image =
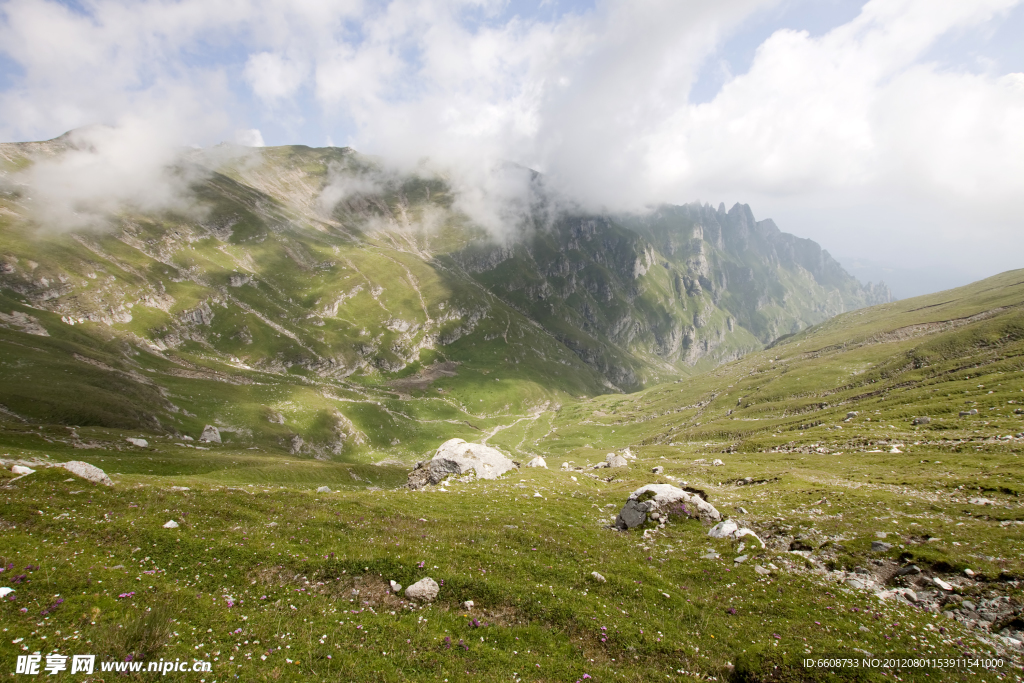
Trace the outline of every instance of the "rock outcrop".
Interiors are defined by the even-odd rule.
[[[81,461],[72,461],[61,464],[61,466],[72,474],[91,482],[108,486],[113,486],[113,482],[103,470],[88,463]]]
[[[409,476],[408,488],[417,489],[427,485],[435,485],[452,475],[459,476],[469,475],[479,479],[494,479],[511,470],[517,469],[518,465],[498,450],[485,445],[467,442],[462,439],[456,438],[443,442],[431,460],[419,462]]]
[[[405,595],[410,599],[422,602],[432,602],[437,596],[439,592],[439,586],[436,581],[429,577],[425,577],[409,586],[405,591]]]
[[[222,443],[221,436],[218,428],[212,425],[206,425],[199,439],[200,442],[217,443]]]
[[[631,493],[626,503],[615,522],[615,527],[623,530],[637,527],[646,522],[648,515],[656,514],[661,518],[675,513],[698,517],[703,521],[721,521],[721,515],[715,507],[700,497],[668,484],[650,484],[642,487]]]

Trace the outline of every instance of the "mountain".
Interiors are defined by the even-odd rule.
[[[442,436],[477,438],[516,417],[580,396],[630,390],[697,372],[741,356],[843,311],[890,299],[883,285],[863,287],[813,242],[782,233],[769,221],[755,222],[749,207],[664,206],[644,216],[587,213],[547,188],[542,176],[518,168],[499,170],[526,179],[522,193],[490,202],[506,229],[483,228],[460,185],[433,171],[398,173],[348,148],[281,147],[247,151],[229,147],[191,151],[170,162],[160,181],[181,192],[171,201],[153,203],[164,189],[144,187],[142,196],[124,194],[114,208],[99,197],[79,196],[61,221],[45,202],[61,200],[60,173],[62,160],[95,153],[74,131],[51,142],[0,144],[0,316],[0,341],[5,349],[0,406],[12,422],[143,429],[174,434],[198,434],[206,423],[219,425],[226,438],[327,458],[419,452]]]

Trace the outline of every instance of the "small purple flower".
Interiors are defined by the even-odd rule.
[[[735,608],[730,607],[730,608],[727,609],[726,612],[731,615],[735,615],[737,612]]]
[[[778,640],[781,640],[781,636],[778,634],[773,634],[773,637]]]

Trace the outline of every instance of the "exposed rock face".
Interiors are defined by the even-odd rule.
[[[218,428],[211,425],[206,425],[199,439],[200,442],[218,443],[222,443],[221,436]]]
[[[106,474],[103,470],[88,463],[80,461],[71,461],[62,464],[61,466],[72,474],[91,482],[108,486],[113,486],[113,482]]]
[[[432,602],[437,596],[439,592],[439,586],[431,577],[426,577],[407,587],[405,593],[408,598],[422,602]]]
[[[466,442],[462,439],[456,438],[445,442],[439,448],[431,460],[419,463],[409,476],[408,487],[414,489],[438,483],[450,475],[462,476],[471,472],[478,479],[495,479],[510,470],[517,469],[518,465],[496,449],[485,445]]]
[[[546,460],[542,457],[538,456],[530,460],[526,465],[526,467],[547,468]]]

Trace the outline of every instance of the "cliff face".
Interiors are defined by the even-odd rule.
[[[453,260],[495,294],[545,327],[577,355],[623,389],[633,389],[650,382],[727,361],[842,312],[891,300],[891,296],[884,284],[863,286],[815,242],[781,232],[771,220],[756,221],[749,207],[737,204],[730,210],[695,204],[686,206],[665,206],[645,216],[619,216],[564,213],[550,227],[529,231],[528,236],[512,246],[477,243],[452,254]]]

